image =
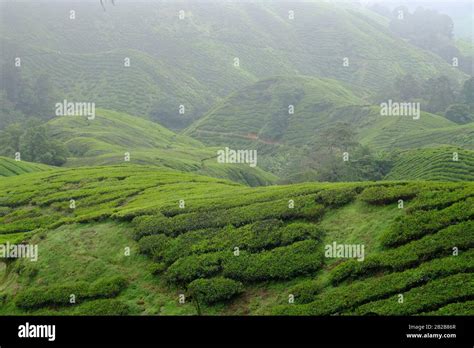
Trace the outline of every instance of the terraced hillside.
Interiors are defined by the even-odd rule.
[[[349,131],[354,133],[354,140],[375,152],[391,153],[401,149],[416,149],[428,147],[452,145],[467,149],[473,149],[474,124],[458,125],[441,116],[421,111],[420,117],[398,116],[381,116],[380,106],[370,106],[339,81],[300,76],[296,77],[279,76],[260,81],[231,95],[216,106],[206,115],[186,129],[185,134],[211,145],[257,149],[260,155],[262,168],[282,177],[289,171],[296,172],[295,163],[304,163],[311,155],[311,151],[304,151],[305,148],[315,151],[326,146],[344,146],[339,143],[332,144],[327,140],[334,139],[334,134],[327,133],[343,124],[347,125]],[[408,172],[403,173],[400,166],[392,178],[407,180],[417,178]]]
[[[237,314],[381,314],[472,314],[473,289],[474,203],[474,183],[401,182],[328,184],[316,183],[252,188],[227,181],[152,167],[123,165],[117,166],[64,169],[0,179],[1,236],[2,242],[19,240],[38,245],[38,261],[21,260],[7,261],[0,282],[1,314]],[[335,243],[364,245],[363,260],[327,257],[326,246]],[[70,293],[76,294],[76,304],[69,303]]]
[[[84,117],[57,117],[47,123],[51,136],[65,144],[71,154],[65,166],[77,167],[87,165],[100,165],[121,164],[125,162],[126,153],[129,153],[129,162],[135,164],[146,164],[216,177],[220,177],[251,185],[265,185],[271,183],[276,177],[256,167],[252,168],[247,164],[230,165],[222,163],[217,163],[217,148],[205,147],[202,143],[186,136],[177,134],[163,127],[157,123],[134,117],[124,113],[98,109],[94,120],[88,120]]]
[[[279,75],[304,75],[337,79],[354,86],[354,90],[366,95],[379,91],[397,76],[408,74],[419,80],[443,74],[459,81],[467,76],[435,56],[391,35],[386,19],[364,9],[346,4],[332,4],[317,2],[284,3],[177,2],[144,3],[122,2],[104,12],[97,1],[71,4],[58,2],[46,3],[2,3],[3,20],[1,24],[2,62],[9,62],[19,55],[23,60],[21,72],[26,79],[45,73],[49,75],[60,96],[79,101],[95,101],[98,106],[139,115],[151,115],[165,125],[180,128],[199,117],[223,97],[261,79]],[[178,105],[186,105],[186,117],[177,122]],[[76,11],[76,19],[70,19],[70,10]],[[349,58],[349,66],[342,65],[345,57]],[[130,58],[130,66],[123,65],[126,58]],[[289,11],[294,11],[295,18],[290,20]],[[185,18],[180,19],[179,14],[182,9]],[[16,52],[9,57],[6,52]]]
[[[435,148],[415,149],[403,151],[398,155],[393,168],[385,179],[392,180],[424,180],[447,181],[474,181],[474,151],[451,147],[437,147]]]
[[[23,174],[28,173],[49,170],[53,168],[46,165],[21,161],[16,161],[12,159],[4,157],[0,157],[0,177],[5,177]]]

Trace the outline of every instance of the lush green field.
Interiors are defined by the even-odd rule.
[[[23,161],[16,161],[13,159],[2,157],[0,157],[0,177],[5,177],[23,174],[28,173],[49,170],[54,168],[46,165],[36,163],[32,163]]]
[[[376,313],[381,315],[402,314],[471,314],[473,254],[470,250],[474,245],[473,183],[412,182],[350,183],[313,183],[252,188],[228,181],[148,166],[123,165],[119,166],[61,169],[0,179],[0,203],[1,241],[38,243],[39,257],[37,263],[26,260],[8,261],[0,281],[1,314],[197,314],[279,314],[318,315]],[[325,246],[334,243],[363,244],[365,248],[364,261],[325,257]],[[69,304],[70,293],[76,295],[76,305]],[[179,302],[180,294],[185,296],[184,304]],[[405,300],[398,303],[400,293]],[[399,199],[405,201],[401,209]],[[71,208],[71,198],[76,208]]]

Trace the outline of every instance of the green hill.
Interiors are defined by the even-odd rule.
[[[28,162],[22,161],[16,161],[12,159],[4,157],[0,157],[0,177],[5,177],[19,175],[21,174],[34,172],[50,170],[54,168],[47,165]]]
[[[222,2],[212,3],[188,1],[178,3],[162,2],[158,4],[122,2],[104,12],[98,2],[75,3],[76,18],[72,20],[68,15],[71,5],[59,2],[35,4],[31,3],[2,3],[4,19],[1,24],[2,62],[11,62],[14,57],[23,57],[21,73],[27,79],[43,74],[49,75],[60,99],[67,98],[77,101],[94,101],[100,107],[119,110],[135,115],[150,115],[167,127],[180,128],[204,114],[211,106],[229,94],[262,79],[279,75],[305,75],[339,80],[350,85],[361,95],[371,95],[388,86],[397,76],[408,74],[420,80],[443,74],[459,81],[467,77],[435,55],[419,49],[392,35],[387,28],[386,20],[370,11],[348,5],[313,2],[291,3],[296,19],[289,19],[288,5],[284,3],[242,3]],[[186,107],[185,117],[177,118],[179,104]],[[178,14],[180,10],[185,10],[185,19],[179,20]],[[123,66],[125,58],[130,58],[130,67]],[[349,66],[343,66],[344,57],[349,58]],[[234,58],[239,58],[239,67],[234,67]],[[7,52],[16,52],[10,57]]]
[[[51,136],[65,144],[71,154],[65,166],[105,165],[125,163],[126,152],[130,157],[130,163],[153,165],[188,172],[226,178],[251,185],[263,185],[271,183],[276,177],[258,168],[253,168],[246,164],[225,164],[217,163],[217,148],[206,147],[201,143],[186,136],[177,134],[156,123],[122,113],[107,110],[97,109],[95,120],[89,120],[85,117],[57,117],[47,123]]]
[[[1,196],[0,241],[19,241],[38,245],[38,259],[36,263],[25,259],[5,261],[0,282],[1,314],[59,315],[196,314],[195,300],[199,301],[201,314],[281,314],[314,315],[357,314],[404,315],[427,314],[472,315],[474,223],[473,183],[398,182],[329,184],[317,183],[252,188],[226,181],[154,167],[121,165],[117,166],[62,169],[0,179]],[[326,250],[332,243],[364,246],[363,263],[354,259],[329,257]],[[68,303],[71,292],[76,295],[76,304]],[[179,304],[179,294],[185,295],[185,304]],[[405,202],[400,210],[399,199]],[[71,198],[76,206],[71,209]]]
[[[304,169],[313,153],[324,147],[331,146],[344,148],[343,144],[339,142],[332,144],[335,140],[334,127],[338,128],[337,132],[343,132],[342,123],[354,136],[354,140],[376,153],[382,151],[389,153],[403,149],[416,149],[425,147],[450,145],[470,149],[472,145],[474,124],[458,125],[441,116],[421,111],[419,118],[400,116],[381,116],[380,106],[371,106],[355,95],[344,85],[334,80],[300,76],[298,77],[276,77],[263,80],[232,94],[212,109],[205,116],[188,127],[184,133],[211,145],[258,149],[260,156],[262,168],[272,172],[284,179],[288,178],[288,171],[292,174]],[[353,146],[347,145],[347,150],[357,156]],[[396,175],[396,179],[413,179],[410,175],[403,177]],[[296,181],[315,180],[304,176]],[[363,180],[353,175],[350,180]],[[354,157],[355,162],[361,158]],[[289,109],[294,107],[293,114]]]
[[[474,151],[451,147],[437,147],[435,148],[415,149],[403,151],[398,155],[393,168],[385,179],[392,180],[425,180],[448,181],[474,181]]]

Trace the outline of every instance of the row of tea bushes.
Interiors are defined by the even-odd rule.
[[[359,307],[354,311],[347,312],[347,314],[354,315],[365,315],[374,313],[380,315],[411,315],[419,312],[423,312],[433,310],[447,304],[472,299],[474,292],[474,273],[460,273],[455,275],[450,276],[432,281],[425,285],[413,289],[407,292],[403,293],[403,303],[399,302],[400,296],[396,295],[386,299],[368,303]]]
[[[163,215],[148,215],[136,217],[133,221],[135,228],[135,238],[138,240],[144,236],[155,234],[163,234],[171,236],[176,236],[182,233],[200,229],[213,228],[221,228],[230,224],[236,227],[267,219],[277,219],[288,220],[300,218],[304,218],[315,221],[322,217],[324,210],[324,206],[315,204],[313,196],[304,196],[295,201],[293,209],[290,207],[288,200],[281,200],[270,202],[252,204],[247,206],[229,209],[223,209],[196,213],[182,214],[168,218]]]
[[[442,210],[419,211],[399,218],[394,222],[394,224],[381,235],[381,244],[386,247],[391,247],[403,244],[428,234],[434,233],[445,227],[467,220],[474,218],[474,198],[468,198],[467,200],[458,202]]]
[[[426,262],[416,268],[404,271],[354,282],[350,284],[342,286],[329,288],[317,294],[311,296],[311,294],[317,287],[317,283],[311,284],[307,282],[303,282],[300,287],[296,286],[288,291],[295,296],[295,305],[289,305],[278,307],[275,314],[296,315],[299,313],[306,313],[309,315],[328,315],[351,309],[368,302],[386,298],[394,294],[400,293],[427,283],[433,280],[462,272],[474,272],[474,251],[469,251],[462,255],[458,256],[451,256]]]
[[[459,252],[474,246],[474,221],[467,221],[446,228],[435,234],[426,236],[397,248],[370,255],[365,258],[364,262],[359,262],[352,259],[342,263],[334,268],[330,274],[330,279],[333,284],[337,284],[345,280],[354,279],[365,276],[372,275],[379,272],[392,271],[399,271],[436,257],[449,254],[453,254],[453,248],[458,248]]]
[[[278,247],[268,251],[264,251],[257,253],[250,253],[245,251],[241,251],[237,254],[230,251],[187,256],[179,259],[168,268],[165,274],[166,278],[172,283],[184,285],[198,278],[209,278],[221,273],[225,277],[245,282],[262,281],[280,279],[289,279],[296,276],[306,274],[310,274],[319,269],[322,264],[322,249],[319,242],[312,240],[307,240],[294,243],[288,246]]]
[[[125,279],[117,275],[116,277],[104,278],[90,284],[86,282],[77,282],[72,284],[47,286],[39,288],[29,288],[21,291],[15,298],[15,302],[16,306],[25,309],[31,309],[49,306],[65,306],[70,305],[71,295],[74,295],[76,303],[80,302],[87,299],[106,298],[116,297],[127,285]]]
[[[401,199],[406,200],[413,199],[419,193],[421,189],[419,184],[408,184],[406,185],[380,186],[368,187],[359,195],[359,199],[369,204],[378,205],[384,205],[394,203]]]

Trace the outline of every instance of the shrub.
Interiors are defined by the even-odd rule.
[[[97,299],[99,300],[88,301],[80,305],[75,309],[73,313],[74,315],[95,316],[124,316],[130,314],[130,307],[126,304],[121,301],[114,299]]]
[[[220,252],[212,253],[200,255],[193,255],[185,257],[179,259],[170,266],[165,273],[167,280],[172,283],[183,285],[188,283],[195,279],[211,277],[221,271],[221,265],[224,258],[228,257],[232,253]]]
[[[402,186],[398,185],[396,186],[379,186],[369,187],[364,190],[359,196],[361,200],[367,203],[377,205],[383,205],[393,203],[398,201],[399,199],[406,200],[414,198],[418,193],[420,189],[419,185],[406,185]]]
[[[169,219],[160,214],[161,215],[146,215],[135,217],[132,221],[135,227],[134,234],[134,238],[137,240],[144,236],[156,234],[161,233],[170,234]]]
[[[347,187],[349,188],[344,188],[326,189],[319,192],[315,195],[315,201],[318,203],[328,207],[339,207],[344,205],[353,201],[357,194],[356,188],[352,187]]]
[[[211,304],[227,300],[240,293],[243,291],[243,287],[242,283],[230,279],[224,278],[214,278],[210,279],[197,279],[189,284],[188,289],[192,297],[197,299],[200,302],[207,304]]]
[[[470,272],[474,270],[474,251],[470,251],[457,256],[449,256],[441,259],[437,259],[424,263],[417,268],[354,282],[344,286],[332,287],[318,294],[311,296],[311,292],[318,287],[318,283],[314,281],[308,281],[301,283],[301,287],[294,290],[295,298],[299,303],[307,303],[308,305],[303,308],[307,314],[314,315],[325,315],[337,313],[341,311],[354,309],[358,306],[365,303],[387,297],[397,293],[403,292],[426,283],[434,279],[447,276],[461,272]],[[291,314],[292,309],[283,309],[283,314]],[[302,299],[297,293],[302,293]],[[301,313],[301,308],[296,310]],[[291,308],[296,305],[290,305]]]
[[[157,235],[145,236],[139,240],[139,248],[141,253],[151,256],[157,259],[161,259],[163,253],[167,248],[170,242],[170,238],[164,235]]]
[[[381,244],[386,247],[390,247],[400,245],[424,235],[436,232],[442,228],[451,225],[460,221],[468,220],[474,217],[474,197],[454,204],[449,207],[439,211],[422,211],[416,212],[410,215],[397,218],[391,227],[381,235]]]
[[[295,303],[308,303],[314,300],[314,297],[324,288],[320,281],[311,279],[300,282],[294,286],[289,289],[288,294],[293,294],[295,298]]]
[[[420,193],[417,197],[407,209],[407,212],[411,212],[417,210],[443,209],[459,201],[464,200],[474,195],[474,191],[472,187],[466,187],[466,188],[455,190],[454,191],[448,190],[434,190],[424,191]]]
[[[176,236],[182,233],[201,229],[216,228],[221,228],[230,224],[237,227],[263,220],[270,219],[276,219],[289,220],[299,218],[305,218],[313,220],[319,219],[324,214],[324,206],[315,204],[312,196],[302,196],[295,199],[295,208],[289,208],[287,199],[268,202],[256,203],[245,206],[226,209],[219,209],[203,212],[196,212],[185,214],[181,214],[168,218],[162,215],[154,216],[144,216],[138,217],[133,220],[135,227],[135,238],[138,239],[146,235],[158,234],[162,233],[171,236]]]
[[[272,250],[254,254],[243,252],[238,256],[232,256],[224,259],[223,266],[223,274],[227,277],[243,281],[252,281],[278,279],[288,279],[298,275],[309,274],[320,268],[322,261],[322,254],[320,246],[316,241],[310,240],[297,242],[289,246],[279,247]]]
[[[412,315],[416,313],[433,310],[450,302],[466,300],[474,294],[474,274],[470,273],[469,274],[462,273],[435,280],[430,282],[425,285],[415,288],[403,294],[404,300],[403,304],[398,303],[398,295],[385,299],[365,304],[347,314],[363,315],[369,313],[373,313],[381,315]]]
[[[474,312],[474,301],[473,300],[469,301],[456,303],[452,303],[430,312],[421,313],[420,315],[437,316],[435,315],[448,316],[456,316],[454,315],[463,316],[471,316]]]
[[[90,285],[85,282],[77,282],[73,284],[59,285],[37,288],[31,288],[23,290],[16,296],[15,301],[16,306],[25,309],[38,308],[52,305],[63,306],[70,305],[70,295],[74,294],[77,303],[85,299],[108,297],[113,297],[119,294],[126,286],[126,281],[121,277],[117,276],[98,280]]]
[[[452,252],[452,248],[456,247],[460,250],[474,246],[474,221],[467,221],[448,227],[433,235],[429,235],[400,247],[375,254],[365,258],[364,262],[359,262],[355,260],[349,260],[335,267],[330,273],[330,279],[333,284],[339,283],[347,279],[354,279],[358,277],[370,275],[377,272],[384,271],[399,271],[417,264],[424,261],[443,254],[448,254]]]

